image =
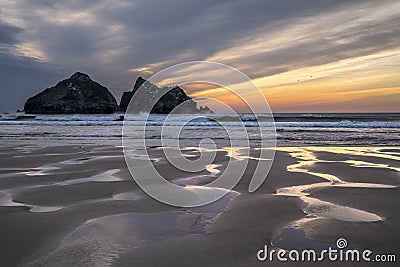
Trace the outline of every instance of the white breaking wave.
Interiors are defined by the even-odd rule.
[[[341,121],[337,122],[276,122],[275,125],[277,127],[312,127],[333,128],[400,128],[400,123],[390,122],[372,121],[368,122],[352,121]]]
[[[146,123],[151,126],[162,126],[166,123],[168,125],[181,125],[205,127],[213,127],[222,125],[227,126],[239,126],[243,123],[247,127],[270,127],[274,126],[278,128],[400,128],[400,118],[396,115],[390,114],[386,122],[385,116],[377,115],[359,116],[360,120],[354,119],[354,114],[352,119],[344,119],[347,115],[340,114],[329,117],[330,122],[326,120],[328,117],[309,116],[305,117],[301,114],[288,116],[284,115],[277,115],[277,122],[273,123],[269,117],[258,116],[259,122],[253,114],[242,114],[237,117],[230,115],[215,114],[211,115],[175,115],[167,119],[167,115],[162,115],[152,114],[147,117],[145,114],[131,115],[116,114],[104,115],[83,115],[79,114],[69,115],[29,115],[19,113],[15,114],[6,114],[0,115],[0,125],[17,125],[74,126],[117,126],[125,123],[129,125],[142,125]]]
[[[39,115],[35,117],[35,120],[44,121],[117,121],[123,119],[123,115],[111,115],[94,116],[77,115],[63,116],[59,116],[53,115],[55,116],[45,115]]]
[[[258,123],[253,121],[237,122],[222,122],[220,125],[218,122],[206,121],[194,121],[186,123],[181,121],[171,121],[165,124],[164,121],[159,121],[149,120],[147,123],[148,126],[153,126],[174,125],[178,126],[180,125],[204,127],[214,127],[222,125],[229,126],[239,126],[243,123],[244,127],[271,127],[275,125],[276,128],[400,128],[400,123],[384,122],[379,122],[375,121],[371,122],[356,122],[352,121],[332,122],[276,122],[275,124],[266,122],[262,122]],[[31,125],[62,126],[115,126],[122,125],[124,122],[117,120],[104,120],[100,119],[94,120],[49,120],[15,120],[0,120],[0,125]],[[129,125],[143,125],[145,121],[138,120],[132,121],[134,120],[125,122]]]

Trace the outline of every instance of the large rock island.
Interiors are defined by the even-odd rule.
[[[79,72],[77,72],[69,78],[59,82],[54,86],[46,89],[40,93],[28,99],[24,106],[25,113],[34,114],[107,114],[116,112],[119,108],[115,99],[107,88],[94,81],[86,74]]]
[[[168,114],[177,107],[176,112],[181,113],[213,113],[207,106],[203,107],[197,108],[197,103],[191,98],[178,86],[160,88],[141,77],[139,77],[136,81],[132,91],[124,92],[121,99],[120,106],[121,111],[127,111],[128,106],[134,95],[140,93],[139,97],[135,97],[128,112],[133,113],[148,112],[150,107],[152,106],[151,113],[164,114]],[[161,98],[153,105],[155,99],[161,96]],[[137,90],[141,87],[140,91]]]
[[[129,112],[133,113],[148,112],[160,114],[168,114],[178,106],[178,113],[213,113],[208,107],[203,107],[197,108],[197,103],[193,100],[178,86],[160,88],[140,77],[137,79],[132,91],[124,93],[119,106],[109,90],[105,87],[94,81],[85,73],[77,72],[69,78],[59,82],[55,86],[48,88],[27,100],[24,106],[24,111],[28,114],[107,114],[117,112],[125,112],[132,98],[135,93],[140,94],[139,98],[133,103]],[[150,104],[156,98],[164,94],[150,110]],[[144,90],[137,90],[142,87]]]

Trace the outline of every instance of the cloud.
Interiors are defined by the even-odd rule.
[[[20,28],[8,25],[2,24],[0,24],[0,46],[9,45],[14,45],[18,43],[19,43],[17,36],[22,30]]]
[[[400,41],[400,29],[397,25],[400,18],[400,14],[396,11],[400,7],[398,3],[373,6],[369,3],[364,5],[343,6],[322,12],[309,17],[292,18],[286,25],[276,26],[274,30],[269,31],[267,26],[261,29],[250,38],[239,40],[230,48],[220,52],[209,58],[210,60],[223,61],[227,64],[236,66],[254,78],[266,76],[304,67],[320,65],[345,59],[357,57],[397,48]],[[349,17],[349,7],[353,16]]]
[[[49,84],[49,82],[54,82],[62,76],[54,69],[54,66],[41,62],[35,58],[23,55],[26,51],[22,49],[23,41],[18,37],[25,31],[21,28],[0,22],[0,82],[1,80],[0,90],[2,95],[0,99],[0,112],[9,111],[15,111],[22,108],[26,99],[39,91]]]
[[[1,93],[0,102],[0,112],[14,112],[18,109],[23,109],[24,102],[29,97],[33,95],[55,83],[65,76],[61,70],[54,69],[54,66],[42,63],[32,58],[21,56],[14,56],[2,53],[0,53],[0,79],[1,83],[0,88]]]
[[[0,90],[11,91],[14,84],[20,82],[20,74],[25,74],[26,80],[37,88],[51,79],[45,78],[63,71],[65,77],[78,70],[87,72],[95,79],[109,87],[117,97],[130,88],[138,75],[148,76],[172,64],[195,60],[212,60],[234,66],[254,79],[309,66],[316,66],[344,59],[362,56],[398,47],[400,32],[398,22],[400,18],[398,1],[337,1],[329,0],[293,1],[289,0],[275,1],[238,1],[186,1],[182,0],[158,1],[96,1],[33,1],[23,0],[11,4],[7,1],[0,0],[3,20],[0,25],[0,50],[3,54],[1,68],[8,73]],[[33,91],[21,85],[21,97]],[[20,66],[25,65],[22,73]],[[20,101],[13,104],[20,106]]]

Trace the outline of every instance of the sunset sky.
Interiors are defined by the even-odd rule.
[[[274,112],[400,112],[400,1],[290,1],[144,1],[45,1],[0,1],[0,88],[2,95],[0,99],[0,112],[21,109],[25,99],[77,71],[88,73],[95,80],[108,87],[118,100],[124,91],[130,90],[138,75],[147,78],[168,66],[189,61],[210,61],[223,63],[236,68],[251,78],[262,91]],[[241,109],[240,101],[216,86],[183,86],[192,97],[213,97],[227,101],[233,106]]]

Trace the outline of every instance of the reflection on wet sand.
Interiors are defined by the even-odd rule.
[[[288,172],[295,172],[306,173],[326,180],[326,182],[292,186],[279,188],[276,192],[276,196],[297,197],[302,201],[299,206],[305,214],[305,218],[292,222],[281,230],[280,234],[272,243],[276,246],[286,249],[293,249],[287,245],[292,245],[293,235],[297,236],[298,249],[302,249],[305,244],[309,244],[309,248],[313,248],[312,243],[306,236],[302,228],[308,221],[326,218],[350,222],[374,222],[386,220],[385,218],[377,214],[370,212],[317,199],[309,195],[314,192],[326,189],[330,187],[364,188],[381,189],[392,189],[398,186],[384,184],[347,182],[334,175],[330,174],[311,171],[311,167],[317,163],[325,163],[340,162],[348,164],[352,167],[357,168],[381,168],[391,170],[400,171],[399,168],[389,166],[388,164],[380,164],[358,160],[347,160],[343,161],[323,160],[317,158],[314,152],[330,152],[358,156],[377,157],[387,159],[399,160],[399,157],[383,152],[379,152],[385,148],[348,148],[326,147],[291,147],[289,148],[278,148],[278,150],[287,152],[294,158],[298,160],[298,163],[287,166]],[[316,249],[320,246],[317,243]],[[300,230],[304,234],[299,234]]]
[[[109,198],[94,200],[82,201],[76,204],[60,206],[53,206],[35,205],[33,204],[14,201],[13,196],[18,192],[22,192],[25,190],[29,190],[54,186],[66,186],[91,182],[101,182],[105,183],[107,182],[122,181],[124,180],[114,175],[120,171],[119,169],[112,169],[90,177],[75,179],[71,179],[60,182],[50,182],[42,184],[37,184],[12,188],[4,190],[0,190],[0,206],[24,206],[28,208],[30,212],[39,213],[56,211],[65,208],[80,205],[91,202],[96,201],[119,200],[134,200],[138,198],[137,195],[132,192],[126,194],[122,193]],[[61,162],[56,164],[58,167],[48,165],[40,167],[40,171],[22,171],[16,174],[31,176],[38,176],[51,175],[51,171],[62,169],[62,164],[72,164],[68,162]]]
[[[54,262],[70,266],[77,265],[111,265],[126,253],[136,256],[135,252],[163,243],[167,251],[175,238],[187,237],[176,251],[192,248],[194,243],[189,242],[193,236],[197,242],[203,240],[201,248],[211,246],[223,246],[228,238],[239,251],[244,250],[243,241],[250,246],[251,253],[255,252],[262,242],[271,242],[274,246],[285,249],[325,248],[332,244],[324,241],[327,222],[332,226],[343,223],[347,225],[372,225],[378,228],[393,223],[387,211],[383,214],[381,206],[370,210],[368,201],[366,205],[351,206],[356,202],[352,195],[344,201],[336,203],[339,198],[323,196],[326,190],[333,190],[333,196],[339,188],[346,197],[349,191],[365,189],[394,194],[400,181],[398,164],[400,150],[393,148],[380,148],[290,147],[279,147],[275,168],[259,190],[251,194],[247,190],[246,176],[235,190],[228,192],[222,199],[209,205],[193,208],[174,208],[155,202],[135,185],[125,167],[122,155],[107,146],[94,149],[85,148],[60,159],[56,158],[51,162],[36,161],[24,169],[15,164],[7,168],[0,168],[1,176],[0,204],[4,216],[9,216],[11,210],[21,228],[12,232],[11,238],[27,239],[20,229],[26,228],[25,221],[36,231],[41,231],[41,225],[52,219],[56,229],[51,232],[46,228],[39,233],[47,239],[32,238],[32,251],[20,253],[25,257],[37,252],[30,262],[40,265],[50,265]],[[257,150],[249,156],[243,148],[219,148],[217,152],[216,162],[207,165],[200,175],[171,172],[171,182],[184,186],[195,192],[208,192],[212,195],[214,190],[224,190],[217,188],[207,188],[200,186],[215,179],[223,172],[228,160],[251,160],[247,176],[251,177],[251,165],[260,160],[272,160],[257,157]],[[383,175],[390,173],[385,179],[370,177],[365,183],[362,176],[353,181],[342,174],[352,175],[367,168]],[[149,156],[152,162],[170,172],[164,165],[166,161],[160,153],[161,148],[150,148]],[[182,148],[184,155],[194,159],[200,152],[216,152],[193,147]],[[312,222],[317,222],[323,234],[317,237],[308,234]],[[345,166],[346,172],[335,169],[337,164]],[[142,158],[144,151],[129,151]],[[47,250],[36,249],[41,244],[45,244]],[[397,197],[389,196],[387,204]],[[252,241],[260,237],[261,241]],[[14,226],[7,229],[18,229]]]
[[[128,213],[106,216],[88,220],[63,239],[59,247],[44,257],[37,260],[33,265],[39,265],[50,262],[57,262],[58,264],[71,266],[84,263],[89,266],[112,266],[113,262],[120,254],[130,251],[136,247],[143,246],[169,238],[178,236],[198,234],[207,232],[207,227],[215,217],[219,215],[234,198],[238,196],[237,192],[231,191],[221,199],[206,206],[193,208],[152,213]],[[204,187],[190,186],[192,190],[219,190],[210,188],[204,189]],[[65,255],[72,255],[72,257],[65,258]]]

